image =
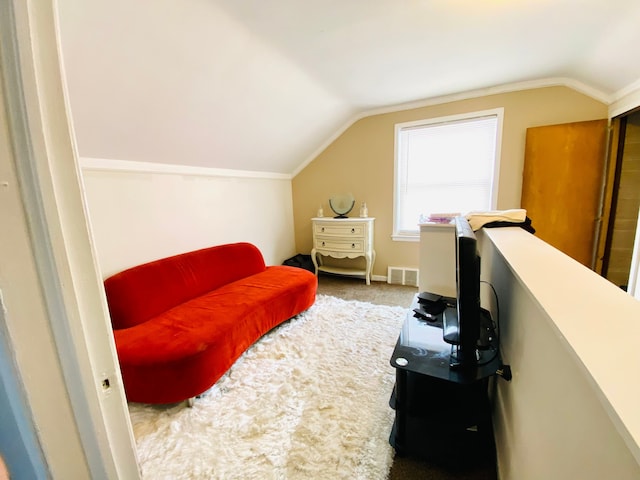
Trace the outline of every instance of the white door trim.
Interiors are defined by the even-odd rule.
[[[639,210],[633,251],[630,269],[630,273],[628,283],[628,292],[637,299],[640,300],[640,210]]]
[[[59,362],[43,363],[39,368],[63,377],[66,396],[75,420],[75,426],[91,478],[139,478],[135,447],[102,286],[85,211],[74,139],[68,115],[58,45],[57,18],[53,1],[24,2],[11,0],[2,4],[0,28],[3,32],[0,61],[5,92],[4,106],[13,155],[12,162],[18,185],[6,185],[22,198],[22,208],[16,208],[15,213],[23,216],[29,230],[25,234],[29,241],[38,280],[33,293],[43,299],[45,316]],[[64,437],[52,438],[48,434],[59,420],[43,411],[35,399],[48,394],[28,379],[29,371],[21,370],[21,375],[49,468],[54,477],[65,478],[66,463],[82,461],[78,458],[58,458],[51,453],[57,450],[47,442],[66,442]],[[11,341],[14,351],[24,350],[30,339],[15,328]],[[28,293],[10,291],[13,304],[25,303]],[[70,434],[69,443],[79,441]],[[66,426],[60,432],[69,432]]]

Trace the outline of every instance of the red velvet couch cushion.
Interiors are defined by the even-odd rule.
[[[263,271],[266,267],[261,252],[253,245],[246,242],[211,247],[166,258],[133,267],[110,277],[104,282],[113,329],[117,329],[135,326],[175,306],[232,282]]]
[[[312,273],[295,267],[279,266],[266,267],[258,249],[250,244],[242,243],[214,247],[167,258],[129,269],[106,280],[105,284],[120,366],[128,400],[149,403],[173,403],[198,395],[212,386],[250,345],[275,326],[309,308],[315,301],[317,279]]]

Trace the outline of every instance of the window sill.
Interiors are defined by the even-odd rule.
[[[418,232],[414,233],[416,234],[392,234],[392,241],[409,242],[419,242],[420,238],[420,236]]]

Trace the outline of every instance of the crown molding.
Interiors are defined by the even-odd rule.
[[[620,90],[615,95],[615,101],[609,106],[609,116],[612,118],[618,116],[635,109],[640,106],[640,79],[635,82]]]
[[[562,86],[570,88],[586,95],[608,105],[613,101],[612,95],[607,94],[600,90],[596,89],[574,79],[563,77],[544,78],[543,79],[512,83],[500,85],[430,98],[422,100],[385,107],[368,110],[361,112],[359,119],[370,116],[437,105],[487,96],[558,86]]]
[[[372,116],[420,108],[493,95],[558,86],[564,86],[584,94],[609,106],[614,100],[613,96],[576,80],[566,77],[554,77],[529,81],[511,83],[452,94],[434,97],[417,101],[358,111],[318,148],[297,168],[292,172],[291,177],[295,177],[353,124],[361,119]]]
[[[563,86],[575,90],[610,106],[610,116],[614,116],[630,109],[624,101],[626,97],[632,97],[633,103],[640,89],[640,79],[612,95],[568,77],[554,77],[543,79],[512,83],[446,95],[410,102],[352,112],[351,116],[329,137],[316,149],[290,174],[256,171],[226,169],[122,160],[80,157],[80,166],[85,171],[112,171],[201,176],[216,177],[261,178],[284,180],[290,180],[297,175],[305,168],[350,127],[359,120],[372,116],[403,111],[493,95],[558,86]]]
[[[80,157],[80,166],[83,171],[102,171],[136,173],[144,173],[216,177],[254,178],[284,180],[291,180],[292,176],[288,174],[254,171],[237,170],[169,164],[122,160]]]
[[[637,92],[640,88],[640,78],[634,82],[619,90],[613,95],[614,99],[613,98],[614,102],[622,99],[625,97]]]

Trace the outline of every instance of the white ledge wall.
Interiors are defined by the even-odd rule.
[[[99,159],[81,159],[85,197],[100,268],[104,278],[132,266],[175,254],[219,244],[246,241],[255,244],[262,252],[267,264],[278,264],[295,253],[291,183],[290,176],[219,169],[212,169]]]
[[[640,336],[640,302],[541,240],[519,228],[486,229],[477,233],[481,247],[483,278],[495,286],[499,300],[503,361],[511,365],[514,378],[510,383],[497,378],[494,420],[500,480],[578,479],[585,480],[607,478],[640,479],[640,410],[638,406],[640,387],[637,381],[637,369],[640,365],[640,350],[636,347]]]

